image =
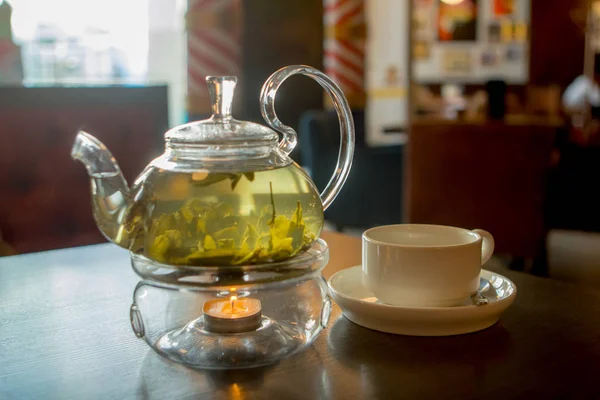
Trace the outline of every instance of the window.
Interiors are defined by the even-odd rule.
[[[21,48],[25,85],[53,84],[85,84],[131,82],[144,80],[148,69],[149,25],[148,0],[10,0],[13,10],[12,21],[13,39]]]

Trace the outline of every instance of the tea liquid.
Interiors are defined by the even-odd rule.
[[[138,198],[123,220],[118,222],[121,240],[129,240],[131,251],[141,252],[153,260],[174,265],[235,265],[268,262],[286,259],[306,248],[319,236],[323,226],[323,214],[321,201],[317,191],[304,171],[294,163],[286,167],[255,172],[234,174],[205,172],[183,173],[165,171],[152,167],[142,187],[132,190]]]

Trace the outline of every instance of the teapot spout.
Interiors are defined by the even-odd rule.
[[[105,145],[93,136],[81,130],[77,135],[71,153],[71,157],[84,164],[90,177],[92,198],[93,213],[97,224],[100,230],[107,239],[125,248],[130,248],[130,236],[125,228],[126,215],[131,202],[129,187],[116,161]]]

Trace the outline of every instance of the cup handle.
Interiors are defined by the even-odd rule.
[[[488,232],[484,230],[478,229],[474,229],[473,232],[479,234],[482,238],[482,251],[481,264],[484,264],[490,259],[494,252],[495,242],[493,236]]]

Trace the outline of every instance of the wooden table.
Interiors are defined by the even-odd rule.
[[[107,244],[4,258],[0,258],[0,399],[100,399],[150,398],[317,399],[516,398],[599,397],[600,355],[600,292],[514,272],[504,272],[517,284],[519,291],[516,301],[497,325],[478,333],[453,337],[429,338],[395,336],[365,329],[346,320],[335,306],[329,327],[309,349],[274,366],[244,371],[195,371],[172,363],[157,355],[131,332],[128,313],[134,287],[138,279],[128,266],[128,254],[114,245]],[[330,233],[323,235],[330,245],[332,258],[325,275],[360,262],[360,239]]]

